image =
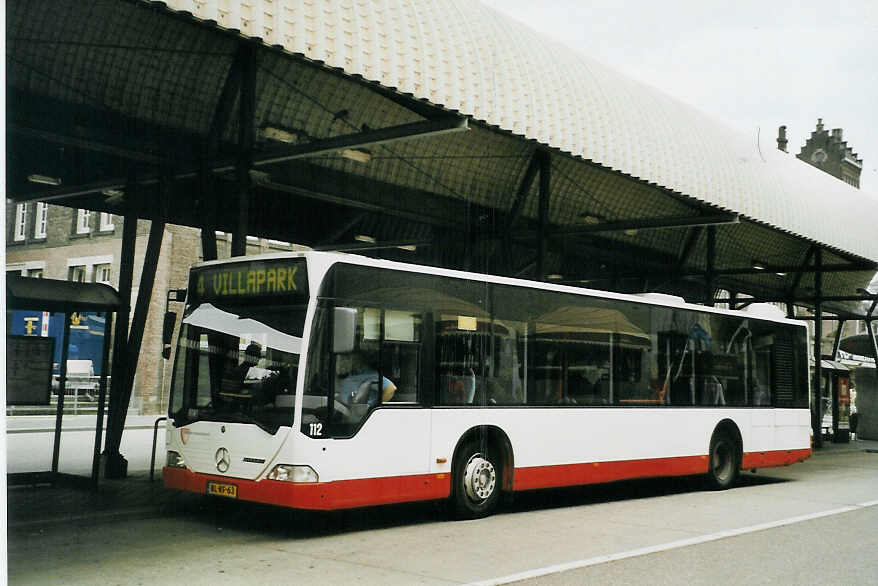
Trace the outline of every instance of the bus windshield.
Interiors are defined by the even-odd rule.
[[[292,426],[295,389],[307,303],[307,294],[290,280],[285,291],[261,291],[255,288],[256,276],[250,278],[253,290],[236,282],[246,283],[249,276],[279,270],[263,263],[250,262],[193,272],[188,302],[178,343],[169,412],[177,427],[196,421],[251,423],[274,435],[281,426]],[[234,294],[229,293],[229,282],[234,283]]]

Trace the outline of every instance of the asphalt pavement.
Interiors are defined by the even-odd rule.
[[[182,500],[198,496],[165,489],[161,481],[161,469],[164,457],[164,438],[161,424],[156,451],[156,467],[152,480],[149,473],[154,417],[141,417],[130,421],[123,436],[129,440],[123,443],[122,453],[129,459],[129,474],[127,478],[110,480],[99,478],[96,488],[85,482],[90,474],[94,430],[76,430],[87,425],[86,418],[80,420],[70,419],[61,440],[72,452],[82,456],[83,467],[73,466],[71,473],[51,482],[41,479],[29,484],[7,487],[7,507],[9,528],[28,527],[76,522],[92,522],[155,517],[179,507]],[[46,427],[32,421],[30,427],[14,421],[7,431],[8,461],[22,461],[21,457],[13,452],[16,446],[13,440],[20,439],[21,444],[51,454],[51,441],[46,441]],[[867,451],[878,453],[878,441],[856,440],[845,444],[825,443],[823,448],[814,452],[814,458],[825,458],[845,453]],[[30,466],[20,466],[7,472],[38,472],[47,470],[31,459]],[[127,446],[137,448],[136,452],[123,449]]]
[[[134,471],[126,480],[101,480],[95,492],[63,481],[8,488],[8,552],[10,584],[178,583],[181,578],[192,584],[291,583],[411,585],[418,584],[581,584],[630,583],[669,584],[766,583],[873,584],[878,570],[873,563],[878,515],[878,441],[856,441],[849,444],[830,444],[802,464],[744,474],[738,487],[728,491],[705,491],[699,478],[653,479],[587,487],[522,493],[490,518],[465,522],[448,521],[437,507],[417,503],[325,514],[288,511],[236,501],[217,501],[164,489],[158,477],[150,483],[148,470]]]

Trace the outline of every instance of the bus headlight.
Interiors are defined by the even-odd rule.
[[[181,455],[178,452],[169,450],[167,453],[167,457],[166,464],[169,467],[186,468],[185,462]]]
[[[314,483],[318,482],[318,475],[310,466],[304,465],[290,465],[282,464],[276,466],[268,475],[267,479],[298,483]]]

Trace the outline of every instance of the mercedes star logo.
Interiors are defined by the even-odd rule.
[[[226,448],[222,447],[216,451],[215,456],[215,461],[216,467],[219,472],[224,473],[228,471],[230,464],[230,456],[229,452]]]

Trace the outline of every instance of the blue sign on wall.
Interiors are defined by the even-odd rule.
[[[103,314],[94,312],[81,312],[71,314],[71,324],[68,360],[92,360],[95,375],[101,375],[105,327],[105,318]],[[53,372],[58,374],[61,357],[63,333],[64,314],[34,311],[16,310],[13,313],[12,325],[10,333],[14,335],[52,337],[56,339]]]

